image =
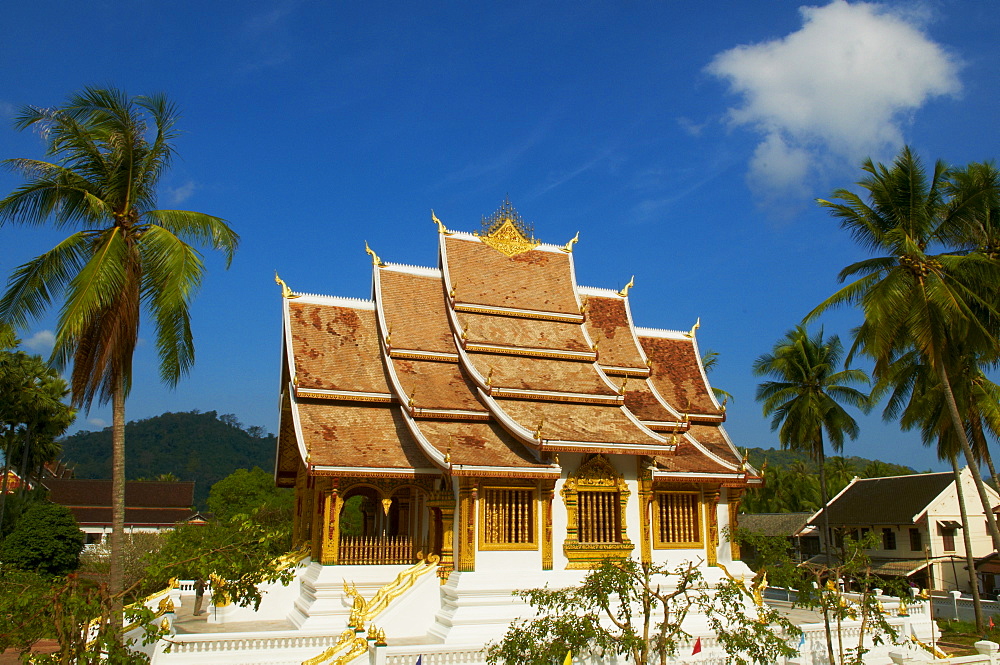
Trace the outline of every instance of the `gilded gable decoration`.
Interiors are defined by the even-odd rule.
[[[537,248],[541,243],[534,238],[533,229],[514,208],[509,199],[505,198],[499,209],[490,216],[482,218],[482,232],[476,234],[481,241],[508,257],[512,257]]]
[[[588,569],[598,566],[601,560],[608,558],[624,558],[630,556],[634,546],[627,536],[625,515],[630,491],[624,478],[603,455],[597,455],[580,466],[577,472],[568,477],[560,493],[565,503],[568,519],[567,532],[563,548],[568,561],[567,569]]]

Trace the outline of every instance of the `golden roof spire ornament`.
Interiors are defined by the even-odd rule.
[[[437,225],[439,234],[446,235],[453,235],[444,225],[439,218],[435,214],[433,209],[431,209],[431,215],[432,221]]]
[[[365,252],[371,256],[373,261],[373,265],[379,267],[383,267],[385,264],[378,256],[368,245],[367,241],[365,241]]]
[[[634,274],[628,283],[624,286],[622,290],[618,292],[618,296],[627,297],[629,289],[634,286]]]
[[[534,436],[535,439],[541,441],[542,439],[542,430],[544,423],[544,418],[539,420]]]
[[[539,247],[541,243],[534,238],[533,229],[514,208],[506,196],[501,207],[489,217],[482,217],[482,232],[475,234],[481,241],[508,257],[512,257]]]
[[[564,252],[568,253],[572,253],[572,249],[573,245],[579,241],[579,230],[574,237],[561,248]]]
[[[700,317],[698,317],[696,322],[688,333],[685,333],[685,336],[689,338],[693,338],[698,328],[700,328]]]
[[[292,299],[300,297],[299,295],[295,294],[279,276],[276,270],[275,272],[275,282],[281,286],[282,292],[282,297],[288,299]]]

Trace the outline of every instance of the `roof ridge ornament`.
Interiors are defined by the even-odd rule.
[[[576,235],[560,249],[564,252],[568,253],[572,253],[573,249],[573,245],[579,241],[579,231],[577,231]]]
[[[694,338],[696,332],[699,327],[700,329],[700,317],[698,317],[695,323],[689,332],[685,333],[685,336],[689,338]]]
[[[627,297],[629,289],[634,286],[634,274],[630,280],[623,288],[623,289],[618,292],[618,295],[622,297]]]
[[[506,196],[499,209],[489,217],[482,217],[482,232],[473,234],[486,244],[508,257],[512,257],[534,249],[542,243],[534,238],[533,229],[514,208]]]
[[[454,234],[446,228],[439,218],[435,214],[433,209],[431,209],[431,216],[432,222],[437,225],[439,234],[449,236]]]
[[[281,286],[282,292],[282,297],[288,299],[293,299],[298,298],[301,296],[294,293],[287,285],[278,275],[277,271],[275,271],[275,282]]]
[[[383,267],[385,264],[372,249],[371,249],[368,244],[365,240],[365,252],[371,256],[373,261],[373,265],[379,267]]]

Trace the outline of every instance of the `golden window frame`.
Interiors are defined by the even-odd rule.
[[[567,531],[562,550],[568,561],[566,569],[590,569],[598,567],[601,561],[608,558],[628,558],[634,547],[627,534],[627,505],[631,492],[622,474],[603,455],[599,454],[586,461],[572,474],[566,480],[560,492],[567,510]],[[619,542],[598,543],[580,542],[579,537],[580,532],[578,499],[580,491],[589,492],[597,492],[604,491],[617,493],[619,501],[619,527],[621,536]]]
[[[653,523],[653,547],[658,550],[673,549],[695,549],[705,547],[705,531],[706,521],[703,515],[705,502],[701,492],[697,491],[656,490],[654,494],[654,499],[652,503]],[[681,495],[694,497],[693,515],[696,521],[695,529],[700,540],[679,542],[665,541],[661,539],[661,498],[668,496],[676,496]]]
[[[479,487],[479,500],[478,547],[480,551],[524,551],[537,550],[539,546],[539,519],[541,512],[539,508],[539,492],[536,486],[506,484],[502,485],[487,485]],[[489,501],[487,497],[491,491],[504,491],[504,490],[529,493],[530,497],[527,503],[530,514],[527,520],[530,530],[531,537],[529,541],[512,543],[498,542],[488,542],[487,537],[487,513]]]

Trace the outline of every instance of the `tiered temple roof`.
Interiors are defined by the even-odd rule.
[[[284,361],[281,423],[276,474],[279,485],[293,485],[300,464],[313,475],[410,476],[449,474],[533,478],[559,478],[558,452],[587,452],[644,456],[660,480],[693,481],[708,479],[735,487],[751,480],[746,465],[723,429],[724,409],[715,399],[704,372],[694,331],[682,332],[638,328],[633,324],[627,292],[577,286],[571,244],[564,247],[539,243],[507,202],[479,234],[452,232],[439,223],[439,268],[385,264],[373,253],[373,301],[296,294],[284,288]]]

